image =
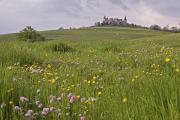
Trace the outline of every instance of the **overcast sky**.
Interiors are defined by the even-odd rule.
[[[102,21],[103,16],[105,15],[109,17],[117,17],[122,18],[126,15],[130,23],[134,23],[148,26],[152,24],[157,24],[165,26],[166,24],[180,26],[180,0],[0,0],[0,34],[3,33],[17,32],[28,25],[34,26],[33,27],[38,30],[57,29],[62,26],[63,27],[72,27],[87,26],[92,25],[97,21]]]

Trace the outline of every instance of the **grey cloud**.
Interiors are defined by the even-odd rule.
[[[180,17],[180,15],[178,11],[180,11],[180,1],[178,0],[157,0],[159,1],[155,0],[145,0],[147,1],[143,1],[146,5],[150,6],[160,13],[164,15],[165,15],[173,17]]]
[[[1,7],[0,14],[1,17],[0,22],[0,33],[11,32],[15,32],[19,30],[24,26],[29,25],[36,26],[40,29],[47,29],[56,28],[62,26],[68,27],[71,26],[77,26],[92,25],[96,21],[100,21],[104,15],[118,17],[124,17],[125,14],[131,22],[136,22],[139,24],[152,24],[154,20],[158,23],[165,24],[170,21],[180,23],[180,13],[179,15],[180,7],[180,0],[12,0],[0,0],[0,9]]]

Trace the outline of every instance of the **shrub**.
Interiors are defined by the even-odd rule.
[[[65,44],[61,43],[56,43],[58,44],[54,44],[50,46],[50,49],[55,52],[72,52],[75,50],[73,48]]]
[[[45,39],[46,38],[42,36],[35,31],[31,26],[27,26],[27,27],[23,29],[23,30],[19,32],[18,36],[19,40],[24,41],[32,42],[39,41],[44,41]]]

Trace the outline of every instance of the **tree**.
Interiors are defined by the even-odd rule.
[[[101,26],[101,23],[100,22],[96,22],[95,25],[96,26]]]
[[[163,31],[170,31],[169,26],[168,24],[167,26],[163,27]]]
[[[42,36],[35,31],[31,26],[27,26],[27,27],[20,31],[18,35],[19,40],[24,41],[32,42],[39,41],[44,41],[45,39],[46,38]]]
[[[151,24],[150,29],[157,30],[161,30],[161,27],[158,25],[152,25]]]
[[[174,32],[178,32],[178,28],[176,27],[171,27],[171,31]]]

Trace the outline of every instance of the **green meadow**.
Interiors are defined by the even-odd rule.
[[[34,43],[18,41],[15,34],[0,35],[0,120],[179,120],[180,118],[180,33],[173,33],[150,30],[142,29],[114,27],[100,27],[98,28],[41,31],[40,34],[46,37],[47,41],[43,42],[34,42]]]

